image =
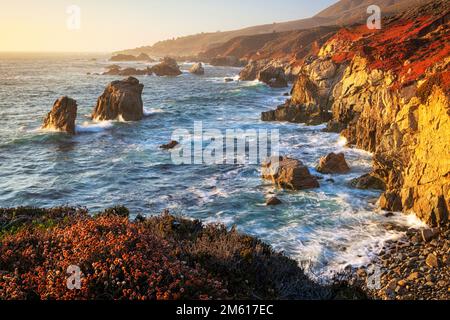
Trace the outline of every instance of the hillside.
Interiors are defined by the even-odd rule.
[[[322,26],[341,25],[345,25],[359,22],[366,19],[367,15],[366,11],[368,6],[374,4],[380,6],[384,15],[390,15],[401,11],[408,7],[415,6],[431,0],[341,0],[313,17],[305,19],[279,23],[260,25],[232,31],[209,33],[204,33],[157,42],[152,46],[144,46],[139,48],[124,50],[116,53],[131,54],[136,55],[140,53],[145,53],[155,57],[168,55],[177,56],[192,56],[222,44],[234,38],[239,37],[253,35],[258,35],[276,32],[281,32],[306,29]]]

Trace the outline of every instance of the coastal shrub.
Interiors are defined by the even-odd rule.
[[[152,300],[226,298],[226,293],[221,282],[209,274],[198,265],[193,267],[176,258],[168,242],[150,233],[140,224],[133,224],[126,218],[101,216],[80,221],[65,227],[56,227],[51,230],[47,230],[27,228],[12,235],[7,235],[1,240],[0,255],[0,299],[113,299]],[[82,273],[80,290],[68,290],[67,284],[68,274],[68,266],[79,266]]]
[[[30,299],[85,300],[89,299],[126,300],[219,299],[322,299],[336,297],[332,287],[322,286],[308,279],[297,263],[253,237],[241,234],[234,228],[228,231],[223,225],[204,225],[199,221],[175,217],[166,212],[162,215],[148,218],[141,217],[132,223],[128,217],[129,212],[123,208],[114,208],[91,217],[85,209],[75,208],[33,209],[18,208],[0,211],[0,218],[3,224],[22,216],[31,217],[14,232],[4,233],[0,240],[0,299]],[[67,286],[68,266],[78,266],[81,272],[81,289],[69,290]],[[28,221],[37,221],[45,227]]]

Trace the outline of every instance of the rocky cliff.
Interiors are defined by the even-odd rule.
[[[330,120],[327,129],[340,132],[347,138],[349,144],[374,153],[374,176],[381,178],[386,183],[386,190],[380,200],[380,205],[384,210],[414,212],[429,225],[442,225],[447,222],[450,209],[450,66],[450,6],[447,1],[437,0],[423,6],[412,9],[384,21],[382,30],[369,31],[365,25],[342,29],[327,41],[316,55],[309,56],[303,63],[292,92],[292,98],[276,110],[263,114],[263,120],[277,120],[315,123]]]

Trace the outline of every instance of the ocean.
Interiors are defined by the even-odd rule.
[[[347,148],[338,135],[322,132],[323,126],[311,127],[297,124],[261,122],[261,112],[273,109],[284,101],[287,89],[272,89],[259,82],[225,82],[226,77],[238,79],[239,68],[205,66],[206,76],[189,75],[189,63],[181,64],[182,75],[174,78],[150,76],[137,77],[145,86],[143,96],[146,118],[139,122],[93,122],[89,116],[108,83],[121,77],[95,75],[111,64],[105,55],[91,54],[0,54],[0,207],[30,206],[49,207],[64,205],[88,207],[93,212],[117,205],[127,206],[133,214],[154,215],[167,209],[173,214],[201,220],[206,223],[220,222],[230,227],[234,225],[241,231],[258,237],[308,267],[311,275],[324,279],[348,266],[358,266],[369,262],[372,255],[381,250],[385,241],[398,238],[403,233],[388,225],[408,227],[421,224],[414,217],[398,214],[388,219],[373,203],[380,194],[375,191],[355,190],[347,185],[350,180],[371,170],[371,154],[360,150]],[[320,189],[296,192],[279,190],[270,183],[261,179],[261,165],[174,165],[169,152],[161,150],[159,146],[168,142],[175,129],[193,130],[194,121],[202,121],[204,129],[256,129],[279,130],[281,153],[300,159],[316,174],[314,168],[319,158],[331,152],[344,152],[352,170],[349,175],[333,176],[323,175]],[[43,120],[57,98],[64,94],[78,101],[77,136],[39,130]],[[284,201],[282,206],[269,207],[264,203],[272,194]],[[118,63],[122,66],[145,68],[145,63]]]

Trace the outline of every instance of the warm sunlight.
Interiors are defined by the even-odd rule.
[[[150,320],[155,311],[177,319],[303,319],[302,301],[319,300],[321,304],[313,304],[315,317],[327,308],[333,312],[342,304],[347,318],[354,309],[338,301],[398,300],[450,300],[450,1],[446,0],[83,0],[13,0],[1,5],[0,18],[0,309],[4,300],[49,300],[48,307],[53,300],[90,301],[104,300],[108,310],[143,308]],[[117,301],[139,301],[145,303],[125,305]],[[333,301],[333,308],[321,307],[327,301]],[[372,317],[377,308],[366,308]],[[52,312],[62,318],[66,313]]]
[[[89,52],[106,52],[152,44],[157,41],[179,36],[207,32],[225,31],[249,26],[309,17],[334,2],[335,0],[306,1],[299,0],[267,1],[262,7],[259,0],[240,1],[236,0],[181,1],[177,0],[141,0],[117,1],[99,0],[95,1],[81,0],[72,1],[48,0],[37,1],[33,0],[15,0],[2,3],[0,14],[0,51]],[[67,9],[74,5],[80,7],[80,29],[68,29],[68,20],[72,19],[74,12]],[[280,8],[291,6],[292,10],[287,11]]]

